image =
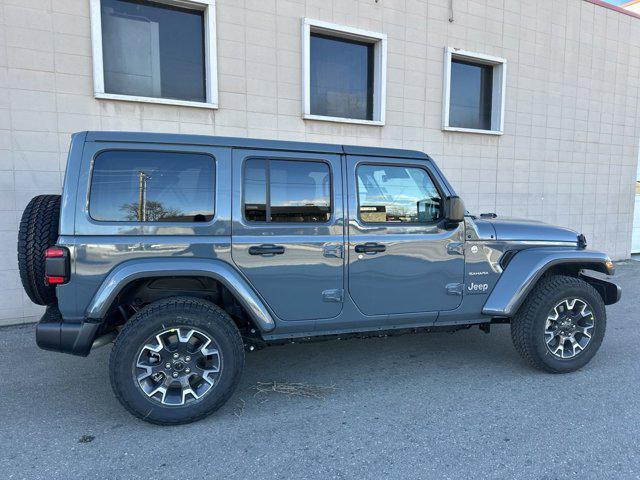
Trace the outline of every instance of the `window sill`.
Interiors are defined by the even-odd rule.
[[[481,134],[496,135],[503,135],[504,131],[494,130],[490,130],[476,129],[457,127],[444,126],[442,129],[444,131]]]
[[[304,114],[302,119],[309,120],[322,121],[342,123],[348,123],[361,125],[380,126],[384,126],[384,121],[355,119],[339,117],[335,117],[319,115],[309,114]]]
[[[137,96],[103,93],[94,93],[94,97],[97,99],[106,100],[112,100],[159,104],[190,107],[212,109],[217,109],[219,105],[212,103],[200,102],[161,98]]]

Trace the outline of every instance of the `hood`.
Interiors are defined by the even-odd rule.
[[[479,218],[475,221],[492,225],[497,240],[502,241],[537,241],[560,242],[569,242],[576,243],[578,240],[578,233],[573,230],[544,223],[539,221],[511,218],[496,217],[494,218]]]

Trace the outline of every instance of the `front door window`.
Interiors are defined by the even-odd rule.
[[[365,223],[430,223],[438,220],[441,215],[441,197],[426,170],[417,167],[382,165],[360,165],[357,170],[359,213],[360,219]]]

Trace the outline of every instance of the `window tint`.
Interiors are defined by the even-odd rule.
[[[203,11],[185,9],[141,0],[101,0],[102,35],[105,93],[176,99],[205,102],[204,37]]]
[[[311,114],[318,115],[369,120],[373,120],[373,96],[374,44],[343,39],[312,33],[310,40],[310,86]]]
[[[432,222],[440,218],[441,210],[441,197],[427,172],[420,168],[400,166],[376,165],[363,165],[358,167],[357,171],[359,206],[360,217],[364,222],[377,223],[425,223]]]
[[[100,221],[156,222],[202,222],[212,220],[214,212],[215,170],[213,157],[203,154],[140,151],[107,151],[98,155],[94,162],[91,184],[89,208],[91,218]]]
[[[266,221],[267,215],[267,182],[266,178],[267,172],[267,161],[263,160],[248,160],[245,165],[244,174],[244,191],[245,213],[245,218],[250,221]]]
[[[287,222],[325,222],[330,218],[331,212],[330,174],[328,165],[322,162],[316,162],[281,160],[265,160],[251,159],[246,161],[244,171],[244,204],[245,218],[250,221]]]
[[[449,125],[455,127],[491,130],[491,118],[493,66],[473,63],[453,59],[451,63],[451,85],[450,102]]]

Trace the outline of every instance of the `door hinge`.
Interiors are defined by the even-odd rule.
[[[464,243],[462,242],[452,242],[447,245],[447,253],[450,255],[464,255]]]
[[[323,257],[343,258],[343,245],[339,244],[331,244],[323,246]]]
[[[322,292],[323,301],[328,302],[334,302],[341,303],[343,300],[343,289],[329,289]]]
[[[460,296],[463,294],[463,290],[464,284],[460,283],[451,283],[446,285],[446,290],[448,295],[451,295]]]

